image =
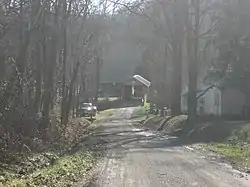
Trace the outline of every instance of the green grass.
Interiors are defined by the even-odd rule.
[[[134,119],[135,118],[144,118],[148,115],[147,114],[144,108],[145,107],[139,107],[135,109],[134,110],[132,114],[131,117],[132,118]]]
[[[215,152],[226,157],[231,161],[233,165],[239,168],[243,167],[250,168],[250,123],[246,121],[233,121],[213,120],[195,124],[187,126],[186,121],[186,116],[177,116],[170,119],[164,126],[163,130],[170,133],[179,132],[177,135],[179,136],[181,141],[185,144],[201,144],[207,149]]]
[[[218,144],[204,146],[208,149],[217,153],[221,155],[223,155],[230,159],[235,166],[240,167],[246,167],[250,168],[250,146],[246,144],[247,145],[241,144],[236,144],[236,145],[225,143],[216,143]]]
[[[250,123],[242,121],[212,121],[214,122],[209,122],[201,124],[194,125],[192,129],[190,129],[186,132],[184,132],[189,141],[195,143],[203,143],[205,148],[209,150],[213,151],[228,158],[235,167],[240,168],[250,168]]]
[[[100,114],[101,116],[105,116],[106,117],[110,116],[114,114],[116,110],[114,109],[106,109],[108,110],[101,111]]]
[[[4,185],[6,187],[12,187],[16,186],[21,187],[33,187],[40,186],[61,187],[65,187],[72,186],[76,182],[84,179],[95,164],[97,158],[97,154],[92,151],[84,150],[86,151],[79,152],[73,155],[66,156],[60,157],[54,165],[43,168],[36,171],[23,177],[17,177],[7,181]]]
[[[147,103],[143,106],[138,107],[133,111],[132,116],[132,118],[138,118],[143,117],[148,115],[149,107],[150,109],[150,105],[151,104]]]
[[[0,180],[0,187],[38,187],[42,186],[55,187],[65,187],[72,186],[75,182],[82,181],[89,178],[91,170],[95,165],[100,155],[100,152],[90,149],[97,145],[98,139],[90,140],[86,140],[78,145],[77,152],[73,154],[67,154],[59,156],[56,156],[56,154],[51,154],[55,161],[51,163],[43,157],[41,162],[45,161],[46,164],[39,167],[37,161],[34,161],[34,158],[38,158],[40,164],[40,156],[47,153],[40,153],[29,156],[32,161],[31,163],[23,160],[25,167],[21,164],[16,167],[26,168],[27,165],[29,169],[32,163],[35,167],[31,172],[26,172],[22,175],[19,175],[15,168],[6,169],[3,174],[4,180]],[[86,135],[90,132],[95,130],[98,126],[98,124],[91,124],[84,133]],[[37,155],[37,157],[34,156]]]
[[[146,102],[148,103],[145,103],[143,107],[145,111],[148,111],[150,108],[150,103]]]
[[[117,97],[100,97],[99,96],[98,101],[102,101],[100,102],[105,101],[114,101],[120,99]]]

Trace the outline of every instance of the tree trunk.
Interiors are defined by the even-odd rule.
[[[58,40],[56,35],[58,34],[56,33],[55,33],[52,35],[51,44],[50,54],[49,52],[50,57],[47,61],[46,66],[46,70],[45,72],[46,74],[44,86],[44,94],[43,113],[43,123],[42,130],[44,130],[48,127],[49,123],[50,105],[51,107],[53,89],[54,83],[54,72],[56,63],[57,55],[57,44]]]
[[[172,100],[172,116],[176,116],[181,114],[181,100],[182,80],[182,52],[183,48],[182,47],[183,43],[184,31],[184,19],[182,11],[183,11],[183,5],[181,1],[178,1],[177,4],[173,19],[173,27],[174,27],[172,35],[172,39],[173,59],[173,69],[174,75],[173,73]]]
[[[64,28],[64,37],[63,41],[64,39],[63,46],[64,44],[63,55],[63,60],[62,77],[62,94],[61,111],[61,121],[63,124],[63,121],[65,113],[66,104],[67,100],[67,96],[66,91],[67,93],[66,86],[66,64],[67,52],[67,48],[66,39],[67,41],[66,34],[66,28]]]
[[[68,94],[65,92],[67,92],[66,85],[66,74],[67,56],[68,51],[67,44],[67,7],[66,0],[63,0],[63,7],[64,15],[63,20],[64,18],[63,29],[63,60],[62,77],[62,93],[61,110],[61,123],[64,123],[64,119],[68,117],[65,117],[66,113],[67,101],[68,98],[67,97]]]
[[[100,59],[101,58],[97,57],[96,66],[96,84],[95,97],[95,101],[97,104],[99,92],[100,78]]]
[[[5,73],[5,56],[3,53],[2,55],[0,51],[0,81],[4,79]]]
[[[76,80],[78,73],[78,71],[80,64],[78,61],[73,71],[73,74],[69,87],[67,104],[65,110],[65,116],[63,116],[63,124],[67,124],[69,119],[69,114],[73,95],[74,88],[74,84]]]
[[[200,0],[194,0],[196,1],[192,1],[191,7],[192,7],[194,14],[194,20],[195,24],[193,29],[191,25],[191,21],[187,21],[188,43],[189,43],[187,47],[188,47],[189,59],[189,75],[188,96],[188,123],[191,124],[195,122],[196,115],[197,109],[197,88],[198,68],[198,47],[199,37],[200,17]]]
[[[181,113],[181,97],[182,79],[182,49],[180,45],[178,43],[177,45],[179,46],[176,46],[173,52],[174,64],[174,73],[173,88],[172,97],[173,95],[172,104],[172,115],[175,116],[180,115]]]
[[[41,94],[42,78],[42,72],[41,57],[41,53],[42,55],[41,49],[39,44],[37,44],[36,51],[35,55],[36,55],[35,59],[36,67],[36,76],[35,93],[34,107],[34,111],[36,114],[39,110],[40,103],[41,99]]]

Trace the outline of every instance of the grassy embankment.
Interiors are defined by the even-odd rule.
[[[86,128],[84,132],[82,130],[82,136],[74,132],[79,138],[78,140],[71,136],[73,142],[67,141],[65,142],[66,146],[60,145],[58,143],[58,148],[51,148],[48,153],[47,149],[41,152],[37,152],[21,153],[17,155],[15,161],[7,163],[1,163],[0,182],[0,187],[35,187],[42,186],[59,187],[63,187],[72,186],[75,182],[83,180],[87,177],[92,168],[94,167],[97,160],[100,155],[99,151],[95,149],[98,144],[98,142],[91,141],[93,142],[88,141],[88,133],[94,130],[95,126],[96,125],[85,127]],[[64,150],[60,149],[63,147]]]
[[[55,159],[54,163],[49,162],[51,161],[46,161],[46,165],[42,167],[37,169],[33,168],[33,171],[26,173],[22,174],[11,171],[5,174],[4,179],[2,182],[2,187],[33,187],[40,186],[61,187],[65,187],[72,186],[76,182],[83,179],[88,175],[90,171],[94,166],[96,162],[98,155],[93,151],[89,150],[85,150],[79,151],[73,155],[57,156],[53,154]],[[37,165],[31,161],[24,163],[30,166],[32,165]],[[30,159],[35,158],[33,155]]]
[[[204,147],[221,155],[223,155],[229,159],[233,165],[237,168],[241,168],[246,169],[249,173],[250,163],[250,123],[248,122],[222,122],[217,124],[218,128],[214,127],[214,131],[217,132],[221,132],[221,138],[218,138],[218,141],[214,141],[208,144],[205,144]]]
[[[186,116],[179,116],[172,119],[165,125],[164,130],[175,135],[178,135],[182,141],[183,144],[200,144],[205,148],[209,150],[224,156],[237,168],[250,168],[250,123],[243,121],[232,121],[214,120],[206,122],[201,122],[187,128],[186,120]]]
[[[145,106],[137,107],[133,112],[131,116],[131,118],[133,121],[134,125],[145,128],[146,129],[157,130],[162,123],[164,123],[167,118],[154,115],[149,113],[150,104],[148,102]]]
[[[83,118],[74,119],[75,122],[70,125],[65,135],[65,139],[58,144],[58,148],[46,149],[44,151],[35,153],[31,152],[27,153],[21,153],[17,156],[15,162],[11,160],[9,163],[0,163],[0,187],[36,187],[40,186],[59,187],[66,187],[71,186],[77,182],[87,180],[98,159],[101,155],[101,153],[98,149],[99,144],[98,140],[94,139],[89,136],[98,126],[98,122],[91,123]],[[113,114],[116,110],[107,110],[98,115],[98,117],[104,118]]]
[[[144,115],[144,120],[140,121],[140,124],[145,127],[156,130],[162,125],[161,130],[173,135],[179,136],[182,144],[185,145],[199,144],[205,148],[209,150],[217,153],[226,157],[237,168],[250,168],[250,122],[242,121],[234,121],[212,120],[206,120],[206,122],[200,122],[191,126],[187,126],[186,122],[187,116],[183,115],[174,117],[170,119],[157,116],[152,116],[145,120],[145,114],[141,108],[134,112],[139,114]]]
[[[112,116],[115,112],[117,110],[113,109],[106,109],[108,110],[100,111],[100,115],[103,117],[107,117]]]
[[[145,117],[148,117],[148,113],[150,106],[150,105],[151,104],[147,103],[143,106],[142,106],[135,108],[131,116],[131,118],[136,119],[145,119]]]

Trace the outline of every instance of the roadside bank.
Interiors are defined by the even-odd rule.
[[[170,135],[179,137],[180,143],[181,145],[192,146],[196,147],[199,146],[206,150],[211,151],[218,154],[222,156],[235,168],[242,171],[246,172],[250,172],[250,122],[246,121],[230,121],[219,119],[208,120],[204,120],[203,123],[201,118],[198,123],[189,126],[186,124],[187,116],[185,115],[170,117],[151,116],[147,118],[145,114],[139,118],[133,118],[134,124],[146,129],[161,131],[166,133]]]
[[[103,111],[97,118],[96,121],[91,122],[83,118],[77,118],[71,121],[64,133],[63,137],[54,141],[53,145],[48,147],[44,147],[43,150],[17,153],[15,152],[9,153],[11,158],[16,158],[9,161],[2,161],[0,164],[1,169],[0,172],[0,187],[36,187],[40,186],[59,187],[65,187],[74,186],[79,183],[87,183],[91,177],[92,173],[103,154],[103,149],[100,149],[102,143],[96,138],[92,138],[92,133],[96,132],[102,120],[114,114],[116,110],[111,110],[107,111]]]

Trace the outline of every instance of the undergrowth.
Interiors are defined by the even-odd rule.
[[[216,144],[212,144],[204,146],[205,147],[210,150],[222,155],[226,156],[230,160],[233,165],[237,167],[250,168],[250,146],[247,144],[238,144],[222,143],[218,143]]]
[[[142,106],[135,108],[131,116],[131,118],[139,118],[137,119],[141,118],[148,117],[149,113],[150,104],[148,103],[147,103],[143,106]]]
[[[58,118],[56,116],[52,119],[50,128],[46,136],[47,139],[43,139],[35,138],[33,141],[37,142],[32,147],[24,145],[26,149],[20,152],[14,150],[6,152],[2,156],[0,164],[0,187],[37,187],[41,186],[56,187],[62,187],[71,186],[75,181],[83,180],[94,165],[98,157],[98,153],[92,149],[88,145],[77,147],[86,137],[88,137],[90,132],[94,130],[98,125],[94,123],[92,124],[87,120],[83,118],[79,118],[71,119],[69,123],[65,126],[60,125]]]
[[[105,117],[112,116],[114,114],[116,110],[114,109],[106,109],[108,110],[101,111],[100,114],[101,116]]]
[[[54,164],[48,166],[41,169],[34,170],[34,171],[26,175],[15,175],[2,181],[2,186],[9,187],[35,187],[39,186],[60,187],[65,187],[72,186],[76,182],[85,177],[95,164],[96,160],[98,156],[94,151],[88,150],[84,150],[72,155],[67,155],[59,157],[55,160]]]

